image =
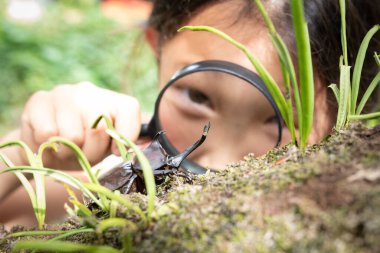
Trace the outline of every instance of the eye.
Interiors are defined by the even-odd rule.
[[[270,116],[272,117],[268,117],[268,119],[264,122],[267,124],[277,124],[278,122],[278,120],[276,116]]]
[[[209,98],[209,97],[202,92],[198,90],[191,88],[184,89],[186,90],[184,91],[187,92],[189,98],[192,102],[206,106],[212,108],[210,99]]]

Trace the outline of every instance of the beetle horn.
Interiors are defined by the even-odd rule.
[[[207,136],[208,132],[210,128],[210,122],[208,122],[208,124],[204,126],[203,134],[202,135],[198,141],[197,141],[180,154],[169,158],[167,164],[174,167],[178,168],[184,159],[197,148],[203,143]]]

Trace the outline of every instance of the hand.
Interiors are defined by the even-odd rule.
[[[60,85],[50,91],[40,91],[31,96],[25,107],[22,117],[22,121],[20,134],[20,138],[36,152],[40,144],[46,141],[51,137],[58,136],[66,138],[77,144],[84,152],[89,161],[93,164],[98,162],[111,152],[117,153],[116,145],[112,143],[110,138],[105,132],[106,124],[102,121],[96,129],[92,129],[91,126],[98,117],[103,114],[107,116],[112,120],[117,131],[133,141],[137,140],[140,131],[141,123],[140,109],[139,104],[135,98],[98,87],[88,82],[83,82],[75,85]],[[44,165],[47,167],[70,170],[80,168],[72,151],[62,145],[61,144],[58,153],[50,149],[44,156]]]

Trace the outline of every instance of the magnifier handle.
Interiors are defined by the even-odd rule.
[[[150,121],[149,123],[142,123],[141,125],[141,129],[139,135],[139,137],[148,137],[152,138],[160,131],[158,131],[156,126],[155,117],[153,117]]]
[[[141,131],[140,129],[139,137],[145,137],[149,136],[149,124],[147,123],[143,123],[141,126]]]

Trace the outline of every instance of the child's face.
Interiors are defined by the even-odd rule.
[[[277,127],[273,110],[266,99],[254,88],[235,79],[217,74],[200,74],[182,82],[180,86],[163,100],[160,116],[162,125],[172,143],[181,151],[200,136],[204,125],[210,120],[211,126],[208,138],[193,155],[194,159],[213,168],[222,167],[227,163],[241,160],[244,155],[251,153],[262,155],[275,146],[277,138]],[[255,71],[245,55],[233,46],[212,34],[205,32],[193,32],[187,31],[179,33],[162,45],[160,56],[160,86],[165,85],[172,75],[181,68],[191,63],[206,60],[223,60],[233,62]],[[235,23],[234,11],[228,2],[208,6],[185,25],[207,25],[215,27],[227,33],[235,39],[249,47],[252,52],[271,74],[277,83],[282,84],[282,76],[279,61],[270,40],[264,27],[253,20],[243,18]],[[285,145],[291,140],[288,131],[284,128],[282,141]]]

